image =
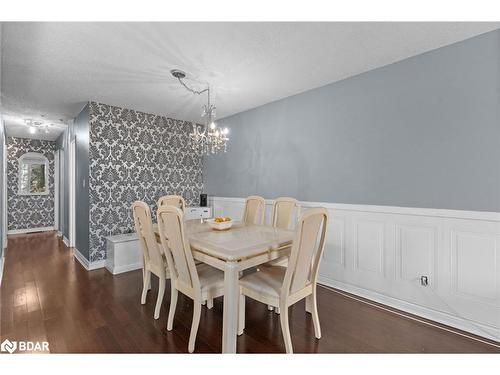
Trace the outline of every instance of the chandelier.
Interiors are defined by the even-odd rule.
[[[226,152],[229,139],[227,136],[229,131],[228,128],[220,129],[215,122],[216,114],[216,108],[210,101],[210,87],[199,91],[190,88],[183,80],[186,76],[185,72],[175,69],[170,72],[180,83],[180,84],[190,92],[196,95],[200,95],[206,92],[207,94],[207,104],[202,106],[202,112],[201,116],[203,120],[203,124],[192,123],[193,128],[190,134],[191,143],[191,147],[194,152],[200,155],[209,155],[216,154],[220,152]]]

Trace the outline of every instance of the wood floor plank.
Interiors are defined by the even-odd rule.
[[[87,272],[74,258],[71,251],[57,237],[53,231],[35,234],[9,236],[0,296],[0,339],[48,341],[51,353],[186,353],[193,311],[193,301],[180,293],[172,332],[166,330],[170,293],[169,281],[158,321],[153,318],[159,281],[154,276],[145,306],[140,304],[143,273],[139,270],[112,276],[105,268]],[[465,353],[500,352],[499,348],[403,317],[355,299],[344,293],[318,288],[318,301],[322,335],[320,341],[315,338],[311,316],[306,314],[303,300],[290,308],[290,329],[295,353]],[[267,310],[267,306],[247,298],[245,333],[236,340],[239,353],[284,353],[284,347],[278,314]],[[223,299],[217,298],[211,311],[203,307],[196,344],[196,353],[220,353],[222,344],[222,327]]]

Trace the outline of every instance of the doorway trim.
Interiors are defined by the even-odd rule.
[[[57,232],[61,231],[60,230],[59,221],[59,202],[60,180],[60,159],[59,161],[60,150],[56,149],[54,153],[54,227]]]
[[[76,229],[75,225],[76,209],[75,189],[76,177],[76,168],[75,164],[76,156],[76,136],[70,141],[69,148],[69,247],[74,248],[76,243]]]

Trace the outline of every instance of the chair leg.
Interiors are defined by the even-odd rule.
[[[318,340],[319,339],[321,338],[321,331],[318,312],[317,305],[316,288],[314,288],[311,296],[312,313],[311,311],[314,327],[315,332],[315,336]]]
[[[290,332],[289,328],[288,311],[288,307],[284,305],[283,304],[280,308],[281,312],[280,317],[280,321],[282,332],[283,337],[285,343],[286,353],[289,354],[293,353],[293,349],[292,345]]]
[[[175,314],[176,307],[178,296],[178,291],[172,285],[171,288],[171,295],[169,312],[167,326],[167,331],[171,331],[173,327],[173,322]]]
[[[149,290],[148,287],[151,277],[151,272],[147,270],[144,270],[143,273],[143,288],[141,298],[141,304],[145,304],[146,302],[147,291]]]
[[[148,272],[147,281],[147,289],[148,291],[151,290],[151,272]]]
[[[239,299],[238,320],[238,336],[242,335],[244,331],[245,325],[245,295],[241,294],[240,295]]]
[[[305,297],[305,311],[312,314],[313,310],[313,299],[312,294]]]
[[[161,306],[163,299],[165,288],[166,280],[164,275],[159,276],[159,289],[157,301],[154,314],[154,319],[158,319],[159,317]]]
[[[208,309],[212,309],[213,307],[213,298],[208,298],[206,304],[206,305]]]
[[[193,353],[195,346],[196,337],[199,325],[201,313],[201,301],[196,299],[194,301],[193,313],[193,317],[190,335],[189,339],[188,348],[189,353]]]

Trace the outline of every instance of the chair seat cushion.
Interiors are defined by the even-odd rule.
[[[279,298],[285,274],[287,268],[278,266],[267,266],[261,268],[259,271],[248,275],[240,279],[240,286],[244,288],[250,289],[258,293],[273,296]]]
[[[224,287],[224,275],[223,271],[217,269],[206,264],[202,263],[202,264],[197,265],[198,276],[200,283],[202,291],[203,292],[210,289],[218,289]]]

